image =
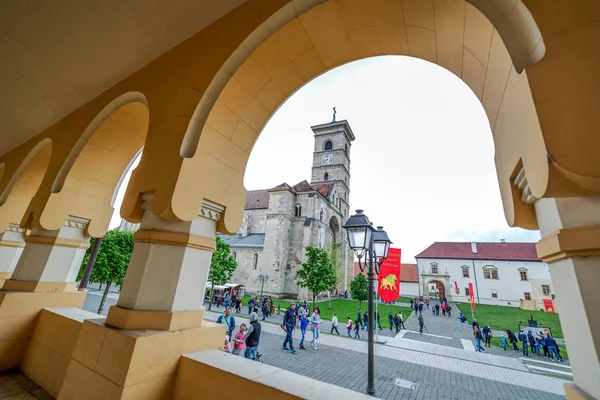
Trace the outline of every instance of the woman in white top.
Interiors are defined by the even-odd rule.
[[[340,334],[338,330],[338,319],[335,313],[334,313],[332,317],[332,325],[331,332],[329,333],[333,334],[334,330],[339,336]]]
[[[315,350],[318,350],[317,345],[317,340],[319,337],[319,327],[321,322],[320,315],[320,311],[318,307],[315,307],[312,314],[311,319],[312,331],[313,337],[311,341],[310,342]]]

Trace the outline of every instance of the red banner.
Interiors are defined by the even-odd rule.
[[[472,309],[475,309],[474,294],[473,286],[472,283],[469,283],[469,292],[471,305]]]
[[[544,308],[546,312],[549,312],[554,313],[554,305],[552,300],[550,299],[543,299]]]
[[[460,293],[460,291],[457,281],[454,281],[455,289],[456,294],[459,295]]]
[[[378,294],[384,302],[390,302],[400,298],[400,285],[401,249],[389,248],[388,258],[381,264],[380,271],[378,278]]]

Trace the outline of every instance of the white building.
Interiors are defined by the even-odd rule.
[[[554,294],[548,265],[537,258],[535,243],[507,243],[503,241],[494,243],[436,242],[416,256],[419,274],[419,286],[424,296],[428,296],[436,293],[443,297],[445,295],[451,302],[470,302],[469,283],[473,286],[475,303],[509,306],[535,310],[543,309],[543,299],[552,299]]]

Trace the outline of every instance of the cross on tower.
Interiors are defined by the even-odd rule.
[[[337,113],[335,105],[333,108],[333,121],[331,122],[336,122],[336,115]]]

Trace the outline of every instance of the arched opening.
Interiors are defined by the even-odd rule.
[[[295,207],[295,217],[301,217],[302,215],[302,206],[300,204],[296,204]]]
[[[90,219],[88,230],[91,236],[103,236],[107,229],[114,211],[113,207],[119,187],[129,169],[139,156],[145,143],[149,121],[149,111],[145,97],[141,93],[133,92],[122,95],[101,111],[85,130],[62,166],[52,186],[52,193],[43,214],[47,226],[62,224],[68,215],[76,215],[80,217]]]
[[[340,241],[340,225],[338,219],[334,216],[332,216],[329,222],[329,228],[331,232],[332,237],[331,238],[331,243],[335,246],[339,245],[340,244],[339,239]]]
[[[332,150],[333,146],[332,142],[328,140],[329,141],[326,141],[324,146],[324,150]]]
[[[446,290],[444,285],[441,281],[437,280],[432,280],[428,282],[428,289],[430,296],[438,297],[440,299],[446,297]]]
[[[20,223],[20,217],[23,216],[31,200],[37,191],[46,173],[52,154],[52,141],[47,138],[37,143],[21,161],[12,174],[6,174],[6,181],[0,181],[0,232],[5,230],[10,223]]]
[[[511,9],[496,5],[485,6],[478,2],[452,1],[442,7],[430,7],[426,1],[404,10],[400,2],[377,2],[372,5],[342,0],[338,2],[329,1],[313,7],[309,5],[300,13],[292,12],[287,23],[278,19],[274,26],[281,27],[262,42],[252,44],[254,49],[227,82],[215,102],[208,97],[200,102],[186,133],[186,155],[180,176],[193,177],[197,168],[207,168],[206,154],[218,161],[210,163],[220,168],[214,173],[237,182],[236,197],[243,192],[242,181],[249,155],[258,136],[269,119],[286,98],[312,79],[329,70],[352,61],[382,55],[407,55],[430,61],[447,69],[462,79],[482,102],[496,141],[496,163],[506,217],[510,225],[536,230],[537,224],[532,204],[520,201],[519,191],[512,182],[521,162],[528,175],[528,188],[537,198],[545,193],[549,171],[545,148],[526,76],[519,73],[524,67],[539,60],[543,54],[543,41],[532,17],[519,0]],[[221,230],[234,233],[242,218],[242,214],[229,207]],[[201,199],[195,202],[174,201],[176,215],[192,216]],[[190,198],[192,182],[180,178],[174,198]],[[224,202],[230,192],[217,187],[204,190],[205,197]],[[489,20],[499,21],[511,14],[520,16],[497,30]],[[197,115],[210,122],[208,126],[196,119]],[[224,81],[221,75],[210,88]],[[229,123],[233,118],[238,124]]]
[[[329,179],[329,174],[326,172],[324,175],[324,181],[328,181]]]
[[[258,266],[258,253],[254,253],[253,258],[253,270],[257,270]]]

